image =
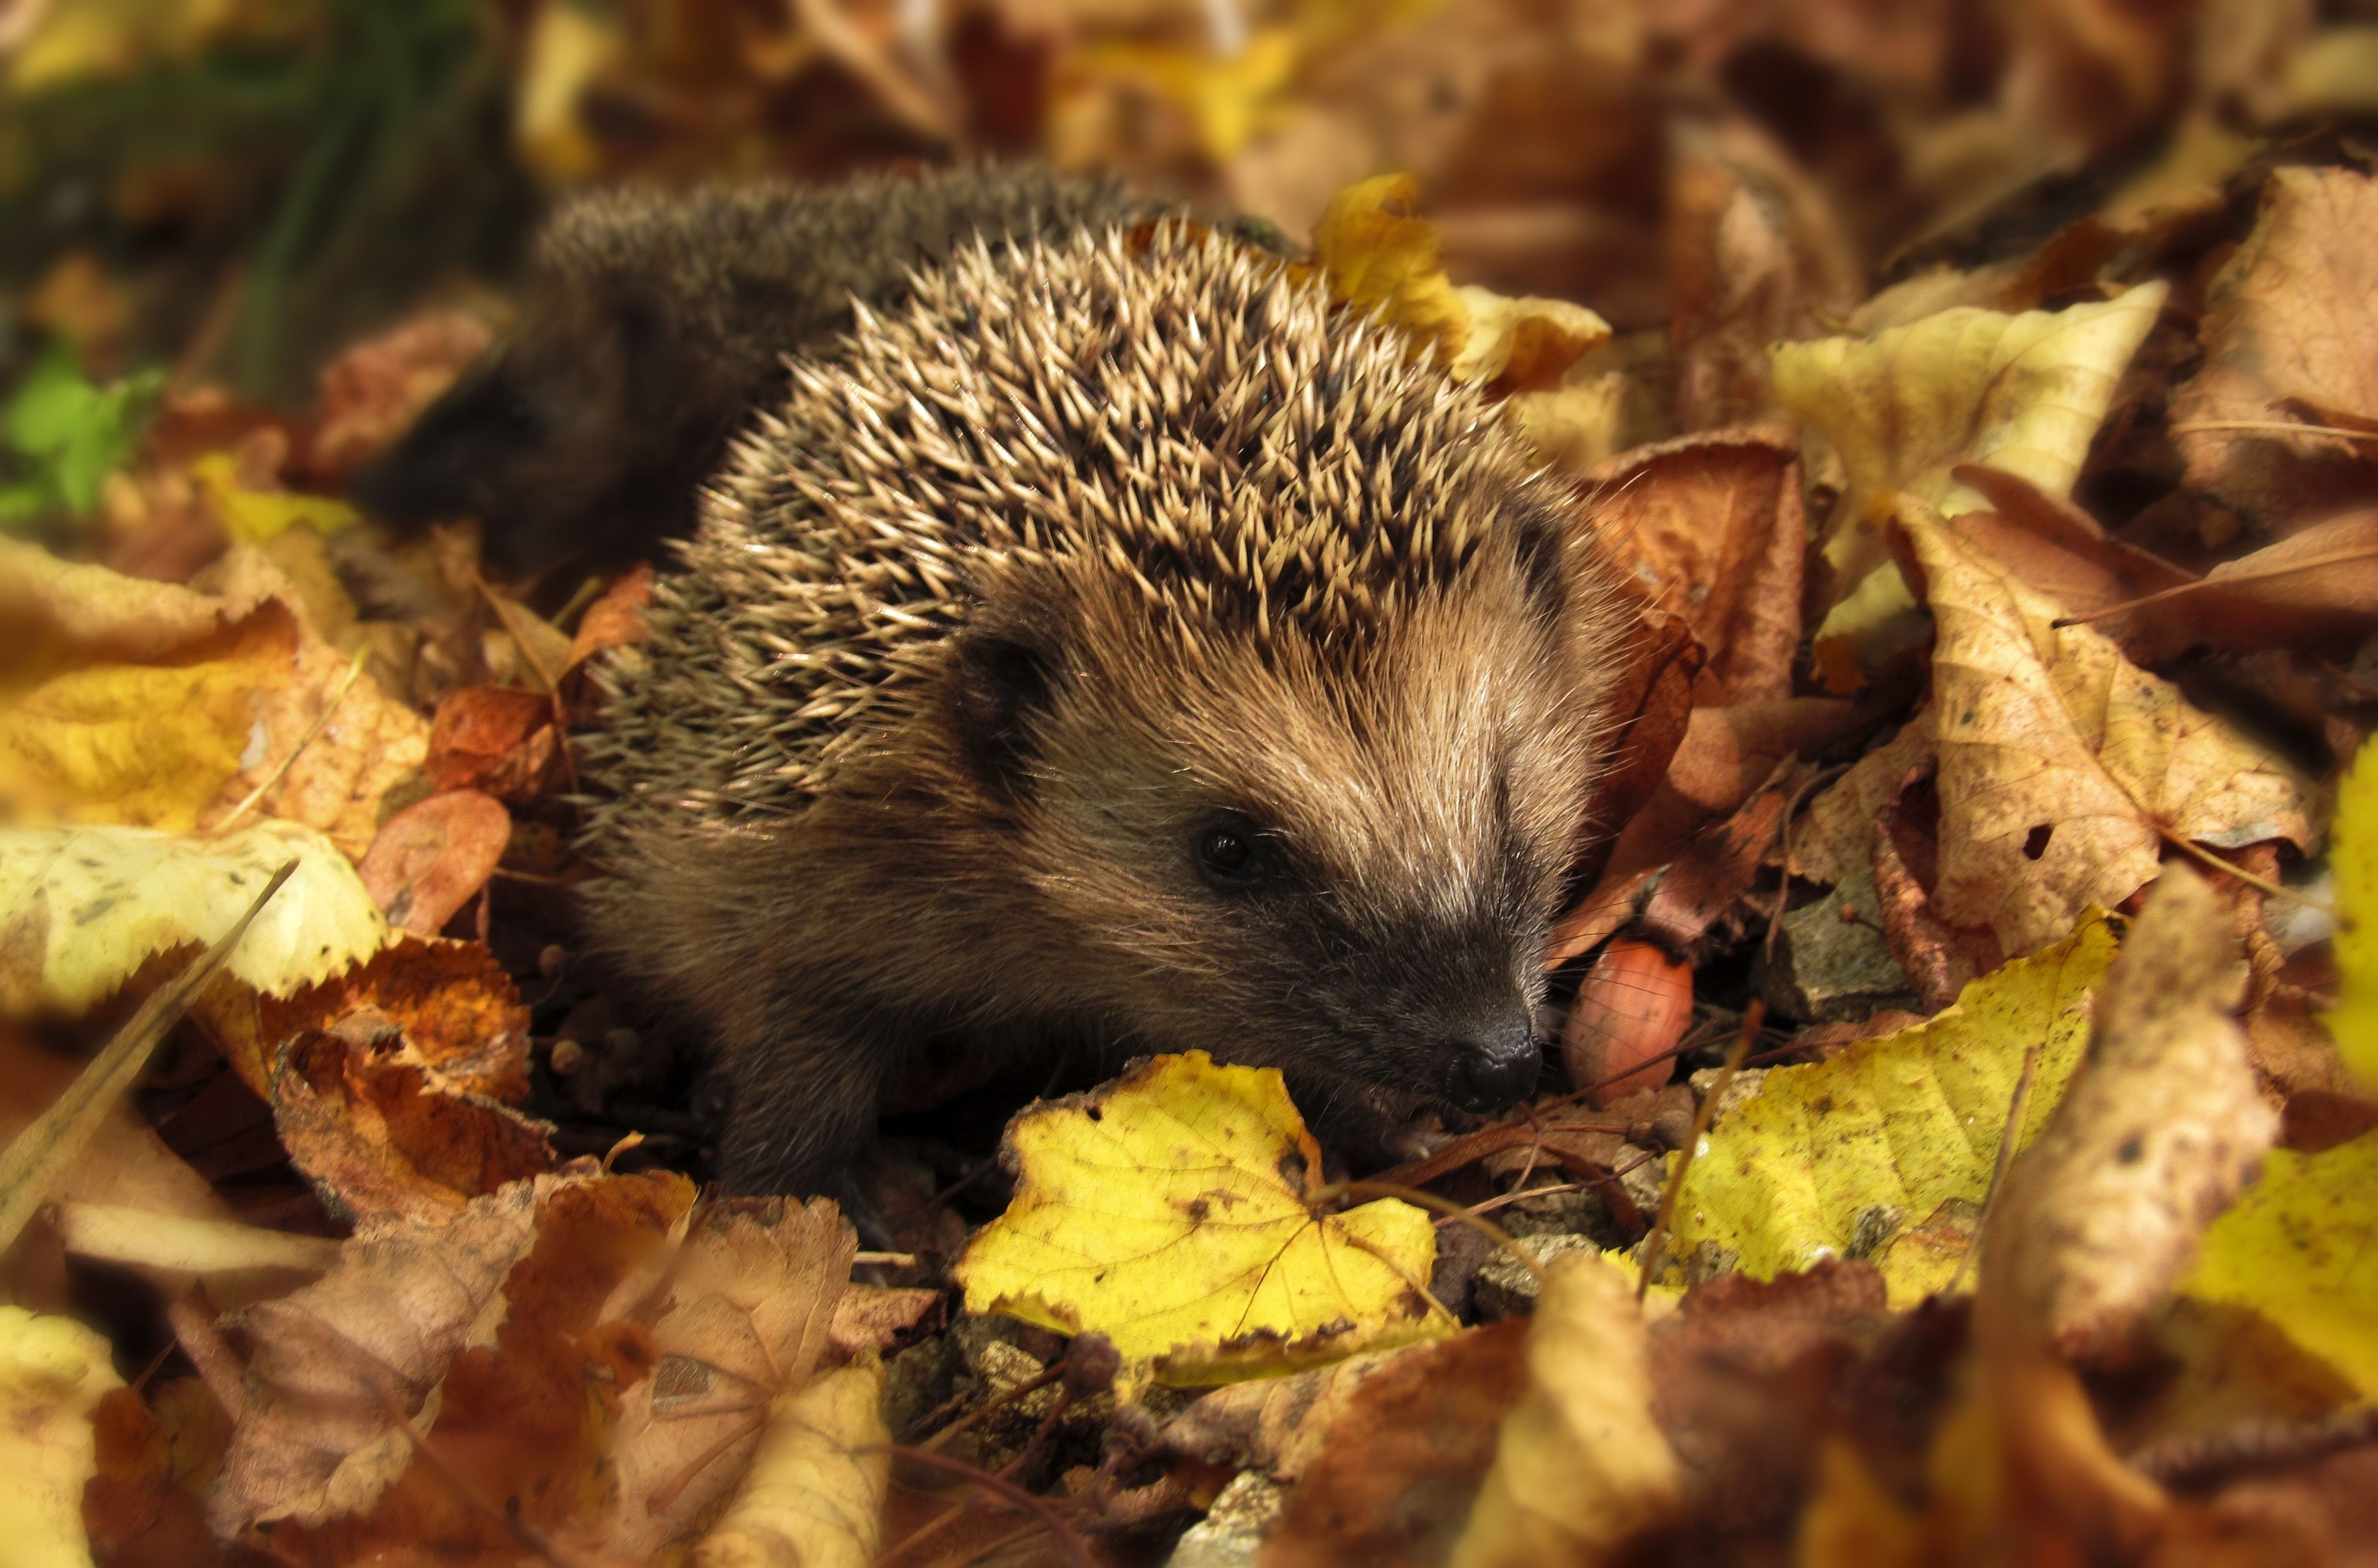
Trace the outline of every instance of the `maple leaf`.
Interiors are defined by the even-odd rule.
[[[775,1401],[742,1488],[689,1560],[692,1568],[768,1568],[775,1564],[799,1564],[802,1568],[862,1568],[875,1560],[881,1514],[890,1478],[889,1437],[881,1412],[883,1370],[872,1359],[835,1371]]]
[[[752,1415],[787,1397],[812,1401],[798,1410],[840,1411],[849,1390],[804,1395],[827,1349],[837,1301],[845,1293],[857,1239],[832,1203],[776,1200],[708,1211],[694,1224],[682,1247],[662,1255],[616,1287],[603,1312],[604,1323],[647,1323],[655,1370],[622,1394],[612,1459],[618,1500],[607,1538],[611,1550],[642,1562],[711,1514],[750,1463],[741,1513],[768,1508],[755,1495],[778,1484],[763,1477],[763,1466],[802,1465],[775,1453],[782,1442],[763,1434]],[[772,1416],[772,1423],[804,1418],[789,1408]]]
[[[1309,1203],[1321,1169],[1320,1151],[1298,1117],[1277,1070],[1216,1066],[1203,1051],[1159,1058],[1096,1095],[1026,1111],[1009,1125],[1002,1157],[1018,1174],[1018,1191],[1007,1213],[979,1232],[953,1270],[971,1312],[999,1311],[1070,1334],[1106,1333],[1127,1359],[1149,1362],[1161,1382],[1191,1385],[1259,1375],[1446,1332],[1453,1325],[1421,1295],[1435,1262],[1435,1232],[1423,1212],[1387,1198],[1341,1214],[1316,1214]]]

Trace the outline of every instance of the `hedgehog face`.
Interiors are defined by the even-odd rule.
[[[1532,1092],[1541,1058],[1530,1023],[1543,994],[1542,956],[1598,753],[1590,670],[1516,554],[1488,554],[1451,586],[1430,591],[1359,647],[1174,627],[1103,575],[1033,595],[1027,625],[993,614],[967,662],[986,688],[1016,695],[1011,708],[974,703],[976,760],[1000,785],[1036,897],[1068,946],[1051,965],[1082,978],[1080,1003],[1139,1043],[1285,1069],[1307,1092],[1410,1108],[1423,1101],[1496,1110]],[[1183,635],[1201,638],[1195,657],[1183,657]]]

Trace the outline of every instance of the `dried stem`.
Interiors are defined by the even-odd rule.
[[[1646,1239],[1644,1255],[1638,1280],[1637,1300],[1641,1303],[1660,1266],[1675,1208],[1690,1166],[1725,1094],[1747,1056],[1748,1047],[1764,1022],[1764,1002],[1752,1000],[1717,1081],[1697,1112],[1691,1133],[1664,1188],[1655,1221]]]

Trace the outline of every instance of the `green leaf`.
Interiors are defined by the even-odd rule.
[[[61,345],[34,365],[10,398],[3,417],[6,442],[18,451],[35,456],[54,452],[66,447],[78,430],[87,425],[103,402],[103,393],[82,376],[69,350]]]

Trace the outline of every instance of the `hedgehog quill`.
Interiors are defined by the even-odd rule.
[[[1605,752],[1603,701],[1619,603],[1569,490],[1547,477],[1495,409],[1267,256],[1188,223],[960,249],[891,311],[860,310],[839,351],[795,364],[787,397],[738,440],[652,603],[649,640],[607,666],[602,724],[579,744],[595,790],[585,846],[606,871],[586,898],[594,946],[659,1002],[690,1011],[715,1036],[737,1093],[721,1155],[727,1184],[745,1191],[843,1191],[888,1088],[929,1060],[1027,1065],[1088,1048],[1110,1058],[1187,1048],[1280,1070],[1320,1131],[1358,1160],[1395,1158],[1399,1131],[1429,1107],[1490,1112],[1533,1092],[1546,932]]]

